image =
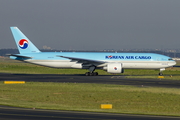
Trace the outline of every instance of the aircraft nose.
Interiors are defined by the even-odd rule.
[[[176,61],[173,61],[169,63],[169,66],[172,66],[176,65]]]

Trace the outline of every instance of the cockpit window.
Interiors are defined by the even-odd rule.
[[[170,61],[174,59],[170,58],[168,60]]]

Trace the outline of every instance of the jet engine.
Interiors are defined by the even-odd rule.
[[[122,64],[120,63],[108,63],[106,68],[105,66],[103,69],[107,70],[108,73],[123,73],[124,71],[122,67]]]

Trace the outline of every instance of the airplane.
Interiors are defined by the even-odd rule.
[[[126,69],[158,69],[160,70],[159,75],[163,75],[162,71],[164,71],[166,67],[171,67],[177,63],[171,58],[167,56],[159,54],[151,53],[123,53],[95,52],[41,52],[17,27],[10,27],[12,33],[16,44],[19,51],[19,54],[11,54],[9,55],[11,59],[19,60],[25,62],[43,66],[57,68],[68,68],[83,69],[87,69],[90,71],[85,73],[86,76],[94,76],[98,75],[98,72],[93,72],[97,69],[100,69],[105,70],[109,73],[117,74],[118,73],[123,73],[125,68]]]

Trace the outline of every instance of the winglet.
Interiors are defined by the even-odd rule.
[[[20,54],[27,53],[35,53],[40,52],[38,48],[23,34],[17,27],[10,27],[11,30],[16,43],[18,49],[20,53]]]

